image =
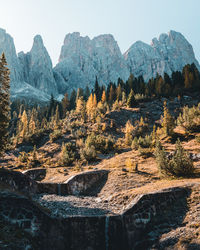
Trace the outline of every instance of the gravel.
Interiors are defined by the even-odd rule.
[[[75,216],[87,216],[112,215],[119,214],[123,208],[123,206],[119,204],[114,203],[114,204],[109,203],[108,200],[103,200],[99,197],[89,197],[83,196],[79,197],[73,196],[64,196],[44,194],[41,194],[33,196],[33,200],[37,202],[42,206],[48,208],[50,211],[52,216],[66,218],[66,217]]]

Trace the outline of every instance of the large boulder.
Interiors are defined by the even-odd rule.
[[[38,187],[36,182],[27,176],[25,175],[20,172],[15,171],[11,171],[6,169],[1,168],[0,171],[0,184],[4,186],[8,186],[10,190],[11,189],[15,191],[18,191],[25,194],[32,194],[37,193]]]

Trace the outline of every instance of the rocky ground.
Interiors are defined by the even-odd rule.
[[[41,206],[48,208],[53,216],[67,218],[65,217],[74,216],[83,216],[106,215],[110,215],[119,214],[123,209],[124,208],[122,204],[112,203],[111,203],[107,200],[102,200],[101,198],[97,197],[88,197],[83,196],[79,197],[73,196],[64,196],[52,195],[43,194],[39,195],[36,195],[33,197],[34,201],[38,202]]]
[[[147,158],[143,156],[136,150],[127,147],[118,152],[113,151],[108,154],[98,154],[98,160],[83,166],[79,169],[74,166],[69,166],[63,167],[53,164],[58,160],[61,146],[63,141],[67,142],[71,140],[71,135],[67,134],[60,139],[52,143],[48,140],[48,134],[44,139],[44,143],[38,148],[38,152],[41,157],[52,158],[54,162],[49,166],[45,165],[39,166],[46,169],[46,175],[41,182],[61,183],[65,182],[72,176],[82,171],[95,170],[110,170],[106,182],[95,187],[95,197],[94,190],[87,196],[61,196],[54,194],[41,194],[35,195],[31,198],[41,206],[45,208],[53,217],[60,218],[66,218],[76,216],[80,217],[85,216],[108,215],[110,216],[120,214],[132,201],[138,195],[153,192],[166,188],[181,186],[193,185],[190,194],[186,200],[179,200],[174,203],[174,209],[169,209],[166,213],[162,214],[147,228],[144,239],[138,245],[138,249],[200,249],[200,194],[199,190],[200,176],[200,143],[194,138],[200,136],[200,133],[193,133],[189,138],[182,138],[182,144],[189,152],[194,159],[195,173],[192,178],[184,179],[160,179],[155,158],[153,154]],[[134,109],[123,109],[119,111],[114,111],[106,115],[106,119],[113,120],[115,125],[120,125],[115,129],[109,133],[122,140],[124,136],[123,129],[128,120],[137,121],[141,116],[146,117],[151,124],[159,120],[162,113],[162,108],[163,100],[155,100],[150,103],[148,102],[140,104],[138,108]],[[19,154],[19,149],[9,152],[1,163],[4,167],[8,162],[11,169],[16,169],[15,162],[16,158]],[[169,110],[175,115],[177,114],[181,104],[177,101],[169,102]],[[168,153],[174,151],[174,144],[170,141],[166,139],[163,143]],[[197,101],[186,98],[182,105],[190,105],[197,104]],[[2,224],[8,231],[13,232],[12,228]],[[134,171],[135,162],[138,163],[138,171]],[[17,170],[22,171],[25,169],[19,166]],[[24,145],[23,151],[28,146]],[[128,161],[133,163],[130,165]]]
[[[200,188],[199,184],[192,186],[190,194],[186,201],[183,199],[176,201],[173,208],[164,212],[161,216],[156,218],[152,224],[148,228],[144,238],[146,238],[140,243],[146,245],[146,249],[150,249],[154,250],[161,249],[195,249],[193,250],[200,249]],[[137,249],[141,249],[139,244]]]

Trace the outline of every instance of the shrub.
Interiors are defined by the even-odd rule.
[[[80,150],[80,155],[82,159],[88,161],[88,162],[96,159],[96,151],[94,146],[92,146],[90,147],[86,146]]]
[[[130,172],[135,172],[136,168],[136,164],[132,159],[128,158],[125,162],[125,164],[127,168],[129,171]]]
[[[132,132],[132,136],[141,136],[148,131],[148,125],[144,120],[142,116],[140,119],[140,120],[135,122]]]
[[[193,173],[194,169],[194,167],[193,163],[188,154],[182,146],[179,139],[178,141],[177,139],[176,145],[175,152],[172,158],[169,163],[170,163],[170,167],[173,171],[173,174],[176,176],[188,176]]]
[[[142,101],[147,99],[147,96],[143,94],[138,94],[140,93],[136,94],[135,93],[135,97],[134,95],[136,101]]]
[[[20,154],[18,158],[18,161],[22,163],[27,163],[29,160],[28,153],[24,152],[20,152]]]
[[[145,148],[139,147],[138,150],[140,154],[140,156],[144,157],[145,158],[151,157],[153,154],[152,153],[152,149],[150,148]]]
[[[66,150],[69,151],[75,151],[76,149],[76,148],[75,144],[74,144],[70,142],[66,143],[65,144]]]
[[[195,132],[200,130],[200,103],[197,107],[193,106],[195,107],[190,108],[187,106],[184,107],[182,113],[180,113],[178,118],[177,119],[177,125],[179,125],[185,129],[187,133],[188,132]]]
[[[87,134],[87,133],[86,129],[82,128],[78,129],[75,133],[75,136],[78,140],[78,138],[82,138],[86,136]]]
[[[85,146],[89,148],[89,147],[94,146],[95,150],[99,151],[103,153],[107,153],[112,150],[113,150],[114,143],[112,138],[110,136],[107,138],[101,135],[95,135],[93,132],[92,134],[88,136],[85,142]]]
[[[63,143],[62,146],[61,152],[60,155],[60,159],[59,163],[65,166],[66,165],[71,165],[75,159],[74,153],[73,152],[69,150],[69,148],[67,144]]]
[[[62,135],[62,131],[57,129],[55,130],[51,133],[49,137],[50,137],[50,141],[53,142],[60,138]]]
[[[171,159],[168,159],[165,151],[160,142],[158,141],[156,145],[156,158],[160,174],[166,176],[174,176],[178,177],[185,176],[189,176],[194,172],[194,168],[193,163],[188,154],[182,146],[179,139],[178,141],[177,139],[175,151]]]
[[[152,139],[151,135],[146,135],[144,138],[140,136],[139,138],[135,137],[134,138],[133,142],[132,140],[132,145],[131,145],[133,149],[138,149],[139,147],[144,148],[150,148],[152,145]]]
[[[136,105],[136,103],[133,90],[131,88],[131,91],[128,97],[127,102],[127,107],[132,108]]]
[[[34,148],[30,155],[31,155],[31,158],[29,160],[31,161],[29,163],[30,167],[37,167],[40,163],[39,159],[38,158],[38,154],[36,146],[34,146]]]
[[[130,121],[128,120],[125,127],[125,141],[126,145],[131,146],[133,135],[132,135],[134,128]]]
[[[116,100],[113,105],[112,108],[112,110],[116,111],[115,110],[119,111],[122,105],[122,103],[117,100]]]
[[[200,136],[196,136],[195,139],[197,142],[198,143],[200,143]]]
[[[164,103],[164,110],[162,120],[162,129],[166,137],[167,136],[172,136],[174,132],[173,132],[175,125],[174,120],[169,112],[168,108],[167,110],[167,105],[165,101]]]
[[[88,134],[87,140],[86,138],[85,145],[86,147],[90,147],[95,145],[96,137],[97,136],[93,133],[92,132],[89,136]]]

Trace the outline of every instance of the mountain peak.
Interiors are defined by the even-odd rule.
[[[199,63],[196,59],[191,45],[181,33],[171,30],[168,34],[164,33],[160,35],[158,39],[157,38],[153,38],[150,46],[142,42],[137,42],[133,44],[130,48],[124,55],[124,57],[131,72],[136,76],[142,75],[146,81],[151,77],[155,77],[158,72],[162,76],[166,71],[170,76],[173,71],[181,71],[183,67],[187,64],[195,63],[198,69],[200,69]]]
[[[43,47],[44,46],[42,37],[40,36],[42,35],[37,35],[35,36],[33,42],[34,40],[33,45],[35,45],[41,47]]]

